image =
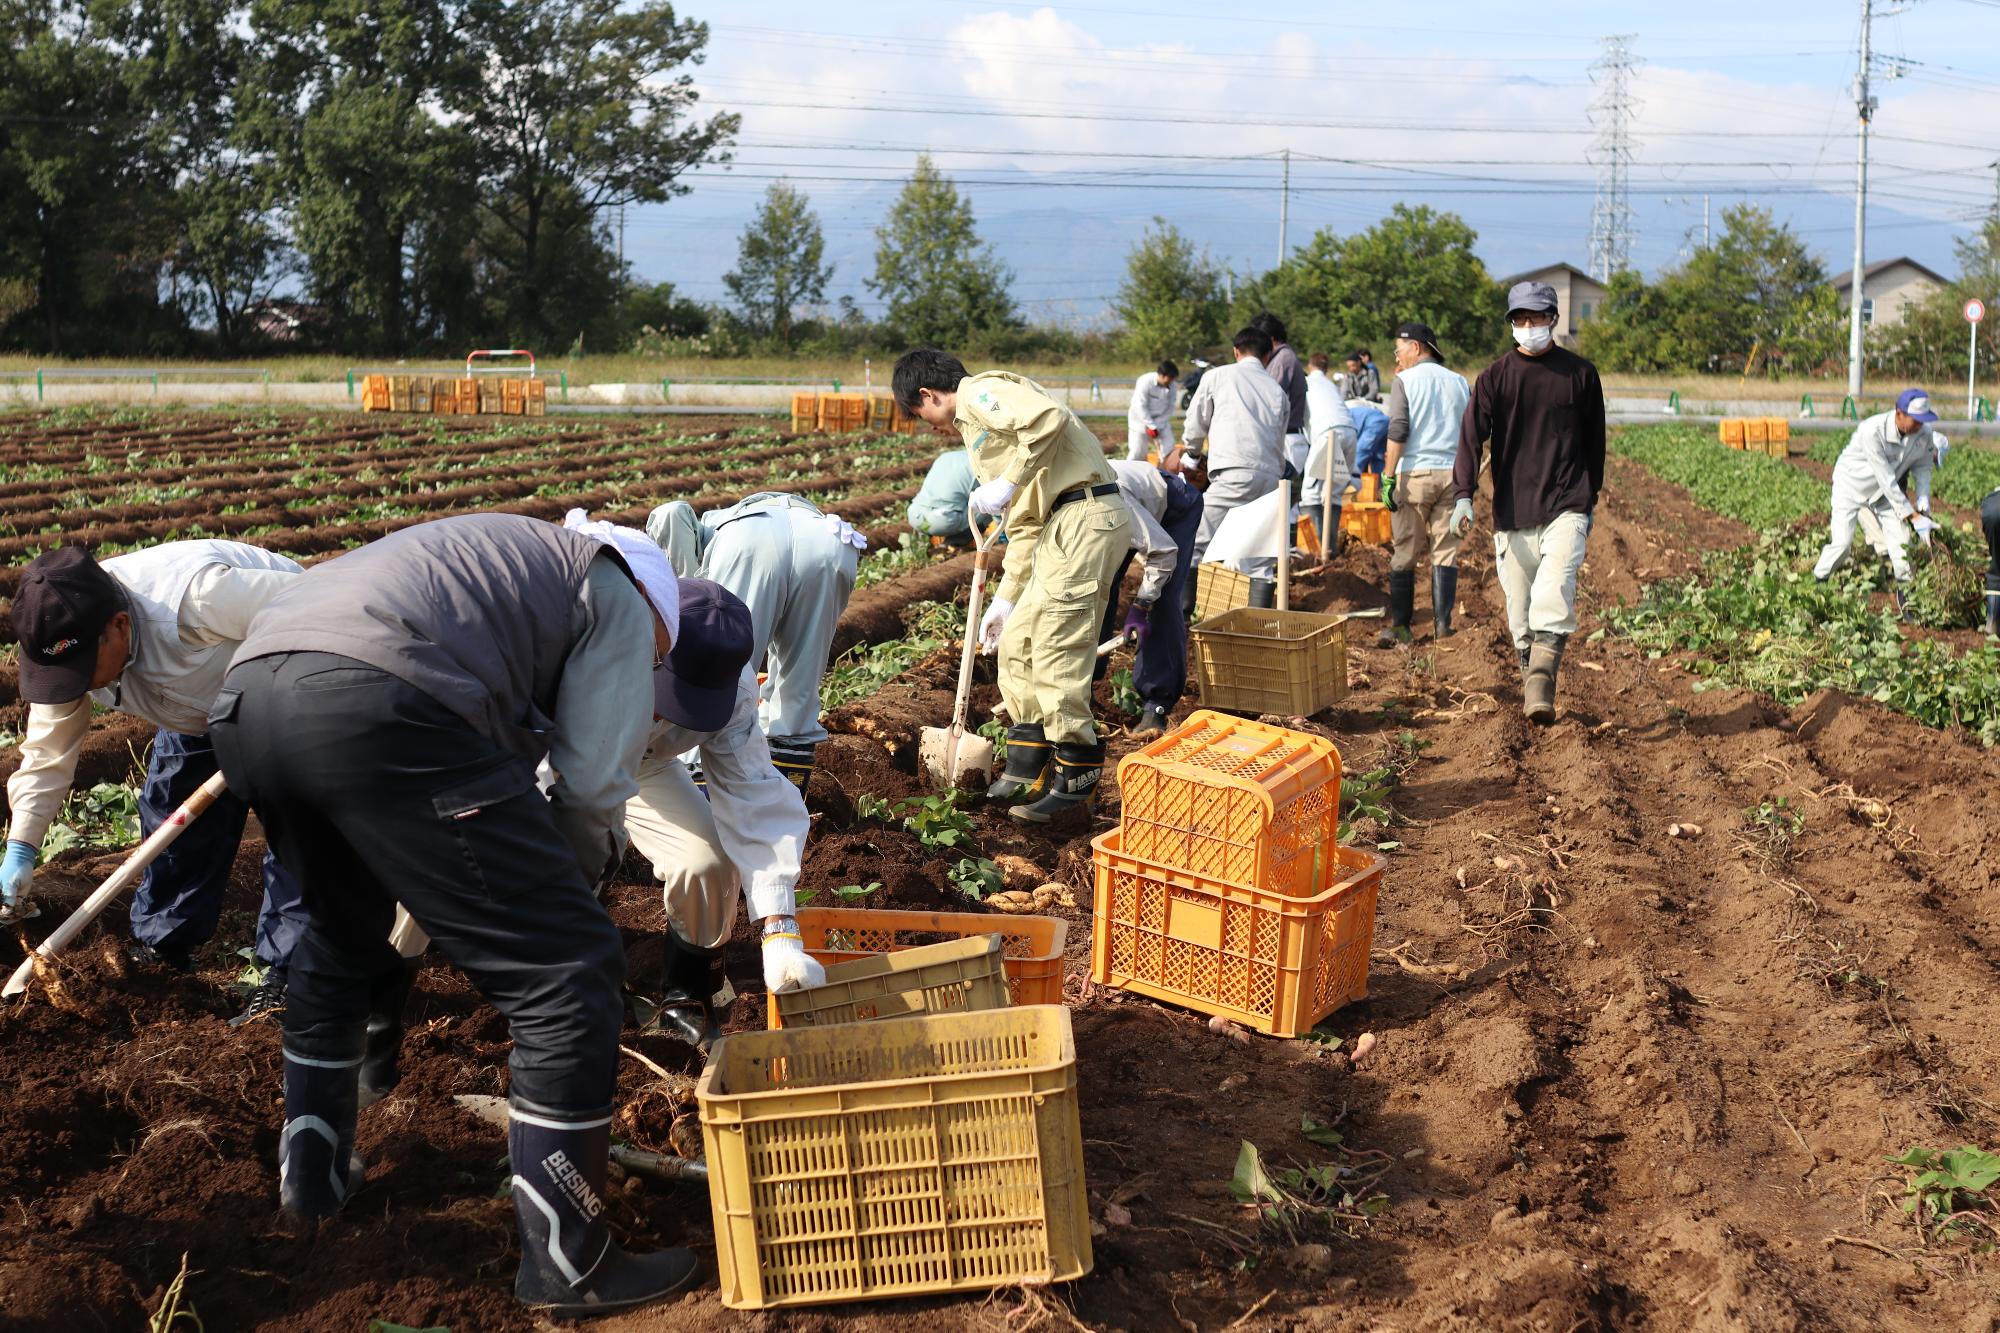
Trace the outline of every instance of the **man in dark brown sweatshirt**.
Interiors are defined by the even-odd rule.
[[[1605,411],[1602,384],[1593,364],[1553,342],[1558,305],[1554,289],[1545,283],[1521,282],[1508,292],[1509,319],[1517,346],[1480,372],[1461,427],[1454,477],[1456,499],[1451,524],[1460,535],[1471,526],[1482,444],[1491,441],[1496,565],[1523,674],[1523,712],[1543,726],[1555,721],[1555,679],[1567,637],[1576,629],[1575,587],[1605,469]]]

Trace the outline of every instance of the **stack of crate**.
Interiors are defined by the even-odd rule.
[[[1166,736],[1127,756],[1119,766],[1121,825],[1093,840],[1095,884],[1092,978],[1097,982],[1228,1018],[1274,1036],[1295,1037],[1349,1001],[1364,997],[1383,858],[1378,853],[1337,845],[1341,763],[1334,745],[1320,737],[1202,709]]]
[[[859,393],[826,393],[819,395],[817,428],[823,433],[849,433],[865,429],[869,419],[869,397]]]
[[[1719,440],[1730,448],[1782,458],[1790,452],[1789,419],[1782,416],[1768,417],[1726,418],[1719,423]]]
[[[1340,524],[1342,532],[1358,543],[1376,545],[1388,544],[1392,539],[1392,517],[1379,497],[1381,478],[1379,473],[1363,473],[1344,500]]]

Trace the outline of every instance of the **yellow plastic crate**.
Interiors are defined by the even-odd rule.
[[[537,378],[530,378],[524,382],[524,396],[525,416],[545,416],[547,412],[547,383]]]
[[[827,967],[824,985],[771,995],[772,1028],[815,1026],[891,1019],[926,1014],[976,1011],[1009,1007],[1010,991],[1005,969],[1005,941],[997,934],[962,938],[863,958]]]
[[[362,377],[362,411],[367,412],[390,411],[391,397],[387,375],[373,374]]]
[[[1189,631],[1202,706],[1255,714],[1310,715],[1347,696],[1344,630],[1346,616],[1310,612],[1241,608],[1201,621]]]
[[[1204,563],[1196,567],[1196,621],[1202,621],[1230,610],[1248,606],[1251,580],[1247,574],[1219,563]]]
[[[1725,418],[1720,421],[1718,430],[1720,442],[1729,447],[1737,449],[1744,449],[1746,440],[1746,418]]]
[[[795,915],[805,949],[813,958],[829,966],[952,939],[998,934],[1003,938],[1004,963],[1013,1005],[1062,1004],[1067,922],[1057,917],[987,913],[943,913],[852,908],[800,908]],[[779,1027],[780,1015],[774,1001],[767,1006],[769,1025]]]
[[[1173,731],[1125,757],[1118,766],[1123,849],[1129,854],[1158,864],[1296,897],[1309,897],[1328,887],[1337,864],[1327,851],[1336,842],[1342,764],[1334,743],[1323,737],[1198,709]]]
[[[826,393],[818,396],[818,430],[829,433],[843,433],[864,429],[868,419],[868,399],[864,394],[844,393]]]
[[[760,1309],[1068,1281],[1089,1272],[1092,1261],[1076,1084],[1076,1052],[1068,1011],[1058,1005],[732,1035],[718,1042],[697,1086],[722,1300],[731,1309]]]
[[[1761,453],[1765,452],[1769,439],[1767,418],[1755,417],[1744,419],[1743,424],[1744,433],[1743,446],[1746,450]]]
[[[1367,545],[1385,545],[1393,540],[1393,515],[1378,501],[1355,501],[1343,506],[1340,527],[1353,541]]]
[[[790,416],[791,430],[795,432],[811,432],[818,428],[818,395],[816,391],[805,391],[792,394]]]
[[[868,399],[868,413],[867,424],[869,429],[892,433],[898,410],[892,397],[885,395],[871,395]]]
[[[1233,1020],[1277,1037],[1297,1037],[1346,1003],[1365,997],[1383,857],[1366,849],[1335,847],[1338,879],[1311,898],[1294,898],[1157,864],[1122,852],[1120,831],[1114,829],[1093,840],[1095,887],[1091,977],[1094,981]]]
[[[480,377],[477,382],[477,409],[480,414],[501,414],[503,410],[503,397],[501,385],[491,377]]]

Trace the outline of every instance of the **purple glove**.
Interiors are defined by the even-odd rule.
[[[1129,609],[1122,628],[1123,637],[1130,643],[1136,644],[1143,641],[1149,632],[1149,621],[1151,605],[1142,603],[1134,603]]]

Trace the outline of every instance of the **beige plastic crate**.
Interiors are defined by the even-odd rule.
[[[772,995],[773,1027],[802,1027],[892,1019],[927,1014],[966,1012],[1009,1007],[1010,999],[1003,936],[997,933],[942,942],[832,965],[822,986]]]

